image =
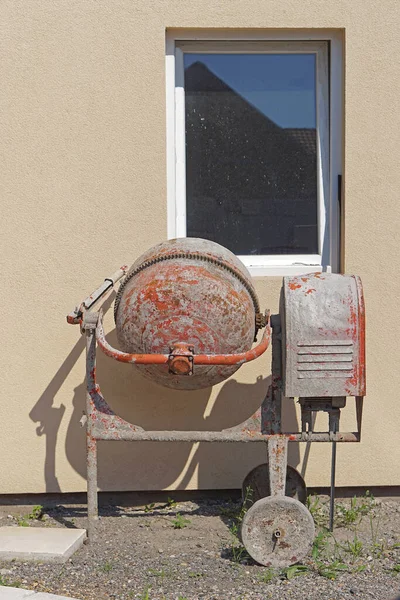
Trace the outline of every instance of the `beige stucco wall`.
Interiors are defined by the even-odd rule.
[[[368,387],[362,443],[338,446],[338,485],[400,485],[398,397],[400,388],[398,246],[400,218],[399,121],[399,0],[351,0],[250,0],[244,1],[120,0],[3,0],[0,5],[0,232],[1,312],[0,493],[84,490],[85,486],[84,432],[78,424],[84,406],[83,342],[76,328],[67,326],[64,315],[123,261],[130,262],[151,245],[166,238],[165,28],[343,28],[345,33],[345,270],[361,275],[365,288],[368,323]],[[231,380],[210,391],[172,393],[140,378],[131,368],[99,358],[100,384],[120,414],[146,427],[214,428],[237,424],[254,410],[267,389],[270,354],[243,369]],[[238,487],[247,471],[264,457],[260,448],[248,446],[117,444],[100,444],[100,484],[103,489],[159,489],[163,487]],[[309,485],[328,485],[329,445],[314,444],[304,474]],[[262,305],[277,309],[279,278],[257,280]],[[291,446],[290,461],[303,468],[302,449]],[[290,428],[297,419],[292,405],[286,408]],[[353,426],[354,410],[350,407],[343,425]]]

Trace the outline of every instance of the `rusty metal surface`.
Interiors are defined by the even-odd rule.
[[[94,431],[97,439],[107,440],[165,442],[220,442],[233,443],[237,442],[250,443],[265,443],[270,436],[248,432],[238,433],[230,433],[222,431],[183,431],[179,430],[161,431],[143,431],[140,427],[132,425],[128,427],[130,424],[125,422],[126,426],[121,428],[115,424],[116,416],[113,420],[104,418],[94,426]],[[359,441],[359,434],[354,432],[335,434],[332,438],[329,433],[314,433],[310,434],[292,433],[284,434],[288,439],[289,442],[315,442],[320,443],[333,441],[351,443],[355,443]]]
[[[270,319],[272,334],[272,353],[271,376],[271,384],[261,407],[262,425],[262,432],[266,434],[277,434],[281,432],[282,426],[281,420],[282,406],[282,389],[283,385],[282,374],[282,342],[281,321],[279,315],[272,315]]]
[[[240,363],[227,361],[217,365],[204,357],[211,355],[243,354],[251,349],[255,332],[255,316],[258,311],[258,300],[249,273],[242,263],[230,251],[210,241],[193,238],[183,238],[162,243],[152,248],[137,260],[129,271],[115,304],[116,309],[115,316],[118,341],[123,351],[128,354],[150,354],[167,355],[173,343],[184,343],[194,347],[195,354],[203,357],[204,365],[195,370],[191,377],[170,376],[168,365],[136,365],[142,374],[163,385],[177,389],[195,389],[208,387],[222,381],[239,369]]]
[[[274,435],[269,438],[267,444],[268,465],[269,473],[269,483],[271,496],[284,496],[285,494],[287,459],[288,440],[287,436],[279,434],[281,435]]]
[[[243,520],[242,537],[249,554],[263,565],[286,566],[303,558],[311,546],[314,535],[314,525],[310,514],[292,495],[304,502],[306,497],[305,483],[298,472],[287,465],[287,443],[292,442],[360,442],[362,401],[365,390],[365,317],[361,284],[358,278],[323,274],[285,279],[281,313],[263,321],[258,311],[258,302],[247,270],[230,252],[219,246],[203,240],[185,239],[168,242],[150,250],[131,269],[131,275],[121,287],[116,306],[117,335],[125,350],[138,346],[142,351],[122,351],[112,348],[105,338],[101,313],[88,311],[89,307],[106,294],[125,272],[122,268],[109,278],[68,317],[69,322],[79,323],[87,339],[86,380],[87,384],[86,415],[82,422],[87,429],[86,445],[87,459],[89,537],[95,536],[97,516],[97,444],[99,440],[119,441],[261,443],[268,448],[268,462],[250,472],[243,485],[254,487],[254,502]],[[119,417],[111,410],[96,381],[96,342],[105,354],[117,360],[142,366],[147,376],[169,387],[192,389],[209,386],[228,377],[242,364],[260,356],[269,346],[271,331],[273,345],[271,387],[259,410],[243,424],[220,431],[148,431]],[[281,433],[281,404],[284,395],[300,397],[302,408],[302,432]],[[358,432],[338,432],[340,410],[345,404],[345,396],[356,394]],[[328,432],[313,432],[311,415],[317,410],[329,412]],[[254,330],[266,324],[261,342],[252,349]]]
[[[168,260],[178,260],[182,258],[189,260],[197,260],[213,264],[217,264],[228,271],[240,280],[251,296],[256,314],[260,312],[258,299],[248,271],[242,262],[237,257],[224,247],[214,242],[198,238],[179,238],[163,242],[151,248],[138,258],[128,271],[127,276],[121,286],[116,298],[114,309],[114,316],[116,321],[119,304],[125,287],[131,278],[135,277],[139,272],[155,264]],[[256,317],[261,320],[259,326],[263,328],[262,321],[262,317]]]
[[[283,302],[281,308],[281,315],[285,337],[283,345],[284,354],[283,358],[285,382],[283,394],[287,397],[365,396],[365,309],[361,282],[359,277],[335,274],[316,273],[309,275],[284,278],[283,293]]]
[[[87,492],[88,514],[88,536],[90,540],[94,539],[96,531],[96,523],[98,519],[97,469],[97,442],[94,433],[94,425],[96,416],[97,408],[92,402],[91,393],[91,387],[95,373],[96,363],[96,342],[94,332],[95,323],[92,323],[92,328],[89,325],[85,333],[86,337],[86,380],[87,384],[86,389],[86,414],[87,418],[86,425],[86,453],[87,475]]]
[[[85,311],[90,309],[113,288],[113,286],[125,276],[128,268],[127,265],[122,265],[117,271],[110,276],[105,278],[104,282],[84,300],[72,312],[67,315],[66,319],[69,324],[81,324],[83,315]]]
[[[271,495],[269,480],[269,468],[267,462],[259,465],[250,471],[245,478],[242,485],[242,496],[244,501],[248,491],[249,487],[251,491],[249,505],[256,502],[260,499]],[[305,482],[302,476],[294,467],[287,465],[285,491],[285,496],[291,497],[305,504],[307,499],[307,491]]]
[[[186,376],[193,375],[193,370],[194,348],[185,344],[179,343],[175,343],[170,350],[169,361],[168,360],[169,371],[171,374],[176,375]]]
[[[270,326],[266,325],[260,343],[253,348],[245,352],[237,354],[194,354],[194,347],[183,343],[174,343],[171,348],[169,354],[131,354],[123,352],[112,347],[106,340],[102,320],[101,314],[96,331],[96,336],[100,349],[108,356],[120,362],[129,363],[137,365],[167,365],[170,373],[171,364],[174,360],[174,352],[179,356],[178,348],[180,348],[181,358],[185,353],[186,359],[192,358],[193,365],[241,365],[247,362],[254,360],[263,354],[268,348],[270,340]],[[181,372],[171,373],[177,375],[189,375],[189,369],[186,373]]]
[[[333,433],[339,431],[340,413],[340,409],[345,407],[346,403],[346,397],[341,397],[337,396],[332,398],[299,398],[299,403],[301,407],[301,427],[303,432],[313,432],[316,412],[326,412],[328,415],[328,430],[333,436]]]
[[[299,561],[305,557],[311,549],[315,534],[315,528],[313,518],[307,509],[298,501],[292,498],[281,496],[270,496],[259,500],[246,512],[242,524],[241,535],[245,548],[255,561],[265,566],[276,567],[286,567]]]
[[[254,442],[265,443],[271,436],[261,432],[260,410],[255,413],[251,419],[236,427],[220,431],[146,431],[139,426],[127,422],[112,411],[102,394],[96,379],[96,347],[94,341],[95,332],[99,326],[98,313],[89,313],[85,313],[85,331],[91,335],[91,341],[90,350],[87,354],[86,377],[88,398],[87,425],[90,429],[93,438],[99,440],[152,441],[179,441],[192,442],[196,441],[211,442]],[[290,441],[311,441],[322,442],[331,441],[329,433],[308,433],[296,432],[281,434]],[[357,433],[347,432],[349,433],[336,433],[334,440],[342,442],[357,442],[359,438]]]

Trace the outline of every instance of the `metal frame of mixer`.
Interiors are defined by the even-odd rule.
[[[333,507],[336,448],[336,442],[360,442],[363,397],[356,397],[357,432],[339,432],[340,409],[345,405],[346,398],[299,399],[302,425],[300,432],[283,433],[281,417],[283,392],[282,379],[282,344],[280,316],[266,314],[266,325],[261,342],[250,351],[232,355],[196,355],[192,347],[178,344],[171,348],[169,354],[128,354],[112,348],[105,339],[102,311],[92,311],[94,305],[112,291],[115,284],[127,274],[125,265],[109,278],[66,318],[70,324],[80,324],[82,333],[86,335],[86,413],[80,423],[86,427],[88,527],[89,539],[95,536],[98,513],[97,464],[97,442],[102,440],[113,441],[204,442],[231,442],[262,443],[266,445],[271,496],[285,496],[288,442],[331,442],[333,446],[331,476],[331,528],[333,524]],[[129,423],[114,413],[101,393],[96,377],[96,350],[98,345],[105,354],[118,361],[134,364],[168,364],[171,372],[183,375],[190,375],[196,365],[231,365],[244,364],[260,356],[269,345],[272,332],[272,380],[269,392],[258,411],[241,425],[220,431],[147,431],[139,426]],[[328,432],[317,432],[313,431],[314,415],[318,410],[329,414]]]

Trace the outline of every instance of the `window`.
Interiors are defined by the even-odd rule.
[[[179,39],[171,33],[167,45],[168,209],[169,237],[202,237],[222,244],[238,255],[254,275],[296,274],[338,267],[339,226],[338,177],[341,171],[341,103],[340,44],[335,40],[265,40]]]

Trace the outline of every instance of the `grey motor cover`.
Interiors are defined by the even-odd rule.
[[[314,273],[308,275],[284,278],[280,311],[282,327],[282,353],[285,397],[312,397],[365,396],[365,315],[362,285],[359,277],[347,275],[322,273]]]

